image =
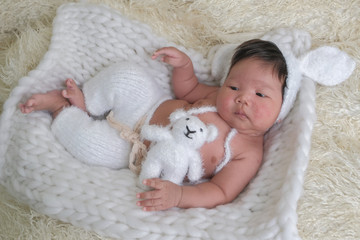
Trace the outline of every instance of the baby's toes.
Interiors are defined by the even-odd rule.
[[[24,104],[20,104],[18,105],[21,112],[24,113],[25,113],[25,105]]]
[[[33,99],[29,99],[25,104],[21,104],[20,107],[21,112],[24,113],[29,113],[33,111],[34,109],[35,100]]]
[[[64,89],[64,90],[61,91],[61,95],[65,98],[70,98],[69,92],[68,91]]]
[[[66,80],[66,86],[68,90],[72,90],[75,91],[79,89],[77,85],[73,79],[69,78]]]

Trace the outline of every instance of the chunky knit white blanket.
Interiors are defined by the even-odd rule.
[[[92,230],[102,235],[126,239],[138,238],[143,239],[207,238],[218,239],[297,239],[298,235],[296,226],[297,218],[296,212],[297,202],[301,194],[304,172],[307,166],[312,127],[315,119],[315,86],[311,80],[303,79],[301,87],[294,107],[286,119],[271,129],[266,138],[264,162],[257,175],[242,194],[231,203],[211,209],[171,209],[167,211],[152,213],[143,212],[136,204],[135,193],[141,190],[136,187],[136,176],[127,169],[116,171],[105,168],[87,166],[75,159],[59,144],[50,131],[51,117],[45,112],[35,112],[28,115],[21,114],[17,108],[17,104],[32,94],[62,87],[63,79],[70,77],[76,79],[81,84],[107,65],[119,60],[130,59],[153,71],[159,84],[165,89],[169,91],[170,68],[149,58],[154,50],[165,45],[175,45],[152,33],[148,27],[135,21],[129,20],[112,10],[102,6],[80,3],[65,5],[60,8],[54,21],[54,28],[50,48],[37,68],[21,79],[4,106],[0,129],[0,180],[10,193],[36,210],[57,219]],[[193,60],[196,72],[200,80],[212,84],[217,84],[210,68],[213,59],[204,58],[200,53],[184,49]]]

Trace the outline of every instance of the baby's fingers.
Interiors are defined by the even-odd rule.
[[[155,51],[151,57],[154,61],[160,54],[157,50],[156,53]]]
[[[171,65],[174,65],[175,63],[175,66],[179,64],[178,62],[183,58],[184,54],[180,51],[177,49],[173,47],[165,47],[158,50],[152,55],[152,59],[155,59],[162,55],[161,60],[162,61]]]
[[[137,206],[143,207],[143,210],[146,211],[158,211],[163,210],[165,209],[163,203],[164,202],[160,199],[144,199],[146,200],[139,201],[137,202]]]
[[[143,192],[135,194],[137,195],[135,196],[139,199],[153,199],[160,198],[161,196],[161,194],[159,190],[153,190],[151,191]]]
[[[149,187],[156,189],[160,189],[164,187],[164,181],[159,178],[154,178],[150,179],[145,179],[143,182],[143,184]]]
[[[161,48],[155,51],[153,55],[154,55],[158,56],[162,54],[172,56],[172,55],[176,55],[177,51],[178,52],[180,51],[173,47],[164,47],[162,48]]]
[[[151,58],[154,59],[156,59],[158,56],[163,55],[168,55],[169,49],[168,51],[168,47],[164,47],[166,48],[161,48],[154,52]]]

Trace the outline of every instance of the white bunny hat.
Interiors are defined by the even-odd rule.
[[[345,53],[334,47],[325,46],[309,51],[311,44],[311,38],[310,34],[302,30],[282,28],[266,33],[261,39],[273,42],[277,45],[285,58],[287,66],[288,74],[286,82],[287,87],[285,88],[281,110],[276,121],[278,122],[284,119],[290,111],[293,106],[303,77],[307,77],[320,84],[328,86],[332,86],[340,83],[347,79],[352,73],[355,68],[355,61]],[[223,45],[218,45],[212,48],[209,53],[209,58],[212,59],[212,75],[216,78],[221,80],[221,85],[225,80],[228,73],[231,60],[236,48],[240,44],[225,44]]]

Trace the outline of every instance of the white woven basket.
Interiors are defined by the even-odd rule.
[[[185,238],[216,239],[299,239],[296,227],[297,218],[296,211],[297,202],[301,194],[304,172],[307,167],[312,128],[315,120],[315,86],[311,80],[304,79],[294,108],[285,120],[271,129],[266,138],[264,163],[256,176],[243,193],[231,203],[211,209],[171,209],[166,211],[151,213],[143,212],[136,204],[135,194],[141,190],[136,187],[136,176],[127,169],[116,171],[105,168],[87,166],[75,159],[59,144],[50,131],[51,117],[46,113],[38,111],[24,116],[17,108],[18,103],[36,92],[42,92],[61,87],[64,79],[70,77],[75,79],[81,84],[103,68],[118,60],[131,59],[143,66],[153,70],[159,84],[165,89],[169,91],[170,68],[159,62],[149,60],[149,56],[157,48],[173,44],[152,33],[148,27],[138,22],[129,20],[107,7],[82,3],[70,3],[59,8],[55,20],[50,48],[36,69],[20,80],[5,104],[0,124],[0,181],[13,196],[40,212],[52,217],[96,232],[102,235],[124,239],[181,239]],[[210,71],[211,62],[198,53],[181,48],[192,58],[197,75],[202,82],[216,83]]]

